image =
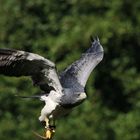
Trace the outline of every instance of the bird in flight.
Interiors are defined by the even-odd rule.
[[[29,76],[33,79],[33,84],[37,86],[42,90],[43,90],[43,94],[39,95],[31,96],[28,96],[34,98],[39,98],[40,100],[45,102],[45,104],[41,112],[39,119],[42,123],[43,120],[45,122],[46,136],[43,138],[48,140],[52,138],[52,133],[54,133],[55,129],[55,120],[60,117],[67,114],[75,107],[82,103],[86,98],[87,97],[84,89],[89,76],[92,71],[96,66],[103,58],[103,56],[104,52],[102,47],[98,38],[97,38],[93,40],[92,41],[91,46],[86,52],[81,55],[80,59],[76,61],[66,68],[62,73],[58,74],[57,71],[55,64],[51,61],[37,54],[11,49],[0,49],[0,74],[2,74],[8,76],[14,76],[18,77],[23,76]]]

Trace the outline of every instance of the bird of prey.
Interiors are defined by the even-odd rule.
[[[55,64],[51,61],[37,54],[11,49],[0,49],[0,74],[2,74],[8,76],[14,76],[18,77],[23,76],[29,76],[33,79],[33,84],[39,86],[42,91],[43,89],[43,94],[35,96],[31,97],[36,97],[45,102],[45,105],[41,111],[41,114],[39,118],[40,121],[45,121],[46,123],[46,139],[51,139],[51,135],[54,130],[53,124],[49,123],[51,122],[57,118],[69,113],[72,109],[74,107],[82,103],[86,98],[87,97],[84,89],[89,76],[92,71],[96,66],[103,58],[103,49],[98,38],[92,40],[91,46],[86,52],[82,54],[81,58],[73,63],[69,66],[61,73],[58,76],[57,70]]]

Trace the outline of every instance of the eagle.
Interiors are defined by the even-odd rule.
[[[53,131],[54,133],[55,127],[55,120],[60,117],[64,115],[69,114],[73,108],[79,105],[87,98],[87,94],[85,92],[85,86],[88,79],[88,78],[93,70],[97,65],[103,58],[104,51],[102,45],[101,45],[98,37],[94,39],[92,39],[91,46],[86,52],[81,55],[80,59],[76,61],[69,66],[63,71],[59,74],[58,74],[55,63],[37,54],[32,53],[13,49],[0,49],[0,74],[2,74],[6,76],[14,76],[18,77],[23,76],[27,76],[31,77],[32,80],[34,85],[40,87],[40,88],[43,92],[43,94],[31,96],[27,96],[27,98],[37,98],[45,102],[45,104],[41,111],[41,113],[39,117],[40,122],[45,122],[46,134],[46,139],[51,139],[51,135]]]

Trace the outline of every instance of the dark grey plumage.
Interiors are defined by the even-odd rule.
[[[12,49],[0,49],[0,74],[3,74],[9,76],[17,76],[15,77],[24,76],[31,76],[33,80],[34,85],[36,85],[40,86],[40,88],[46,92],[51,92],[49,91],[53,89],[58,90],[62,90],[62,88],[58,78],[55,66],[55,64],[49,60],[43,57],[36,54],[16,50]]]
[[[38,85],[45,92],[44,95],[40,95],[40,99],[44,101],[45,101],[45,105],[41,112],[41,116],[39,117],[40,121],[43,121],[47,115],[48,119],[51,115],[55,118],[61,114],[67,114],[65,113],[70,111],[68,110],[73,107],[78,105],[85,100],[86,96],[84,89],[85,86],[89,76],[92,71],[95,67],[103,58],[103,49],[100,43],[98,38],[92,42],[92,46],[84,53],[82,54],[81,58],[72,64],[61,73],[59,77],[57,74],[55,64],[49,60],[43,57],[36,54],[31,53],[22,51],[7,49],[0,49],[0,74],[2,74],[10,76],[31,76],[35,85]],[[37,97],[39,96],[34,96]]]

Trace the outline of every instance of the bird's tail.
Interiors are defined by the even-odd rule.
[[[15,97],[25,98],[29,99],[27,98],[32,98],[37,99],[41,97],[41,95],[37,95],[27,96],[15,95]]]

